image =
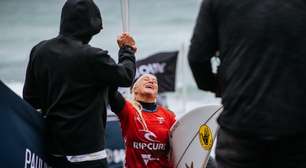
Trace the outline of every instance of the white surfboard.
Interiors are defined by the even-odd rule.
[[[223,105],[210,105],[206,106],[200,107],[191,111],[184,115],[172,126],[170,134],[170,143],[172,151],[172,158],[174,162],[174,168],[205,168],[207,164],[211,149],[213,145],[215,138],[217,132],[219,127],[216,120],[219,115],[223,109]]]

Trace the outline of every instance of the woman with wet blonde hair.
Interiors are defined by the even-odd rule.
[[[135,81],[131,88],[132,100],[125,100],[120,93],[116,91],[110,92],[109,98],[112,111],[116,113],[120,120],[126,151],[126,157],[125,168],[172,168],[172,164],[169,158],[169,131],[175,120],[175,116],[172,112],[156,103],[158,92],[158,82],[155,76],[150,74],[144,74]]]

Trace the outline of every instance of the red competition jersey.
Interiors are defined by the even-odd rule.
[[[126,168],[172,168],[172,163],[170,163],[168,155],[169,151],[169,131],[171,127],[175,121],[175,115],[168,110],[158,105],[156,112],[147,112],[143,111],[142,114],[144,120],[147,126],[148,130],[144,128],[140,117],[136,110],[129,101],[125,101],[124,107],[118,115],[120,120],[122,131],[123,136],[125,144],[126,154],[126,162],[125,164]]]

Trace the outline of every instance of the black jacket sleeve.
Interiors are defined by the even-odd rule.
[[[124,106],[125,102],[125,100],[123,96],[117,91],[117,88],[112,88],[114,87],[110,88],[108,93],[109,93],[108,97],[109,99],[109,103],[111,108],[111,112],[112,111],[118,115],[122,110]]]
[[[34,69],[33,65],[35,49],[37,47],[33,47],[33,48],[31,51],[29,61],[27,67],[25,81],[23,89],[23,98],[36,109],[40,109],[41,107],[41,102],[39,93],[38,88],[37,82],[36,81],[34,72],[33,67]]]
[[[213,12],[212,1],[210,0],[204,0],[201,6],[200,10],[194,30],[188,55],[188,61],[197,84],[198,88],[202,90],[211,91],[216,93],[220,90],[217,75],[212,73],[211,58],[215,55],[218,50],[218,41],[217,26],[215,20],[215,16]]]
[[[91,52],[90,65],[95,78],[99,84],[105,84],[109,86],[116,87],[127,87],[131,85],[134,78],[136,69],[134,51],[131,47],[125,46],[119,49],[119,61],[117,65],[114,60],[108,55],[108,52],[100,49],[95,49],[94,53]]]

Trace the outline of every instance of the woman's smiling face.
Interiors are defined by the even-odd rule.
[[[133,87],[133,91],[135,98],[137,101],[150,102],[155,102],[157,97],[158,91],[158,84],[157,79],[154,75],[148,74],[144,74],[146,75],[142,75],[135,83]]]

